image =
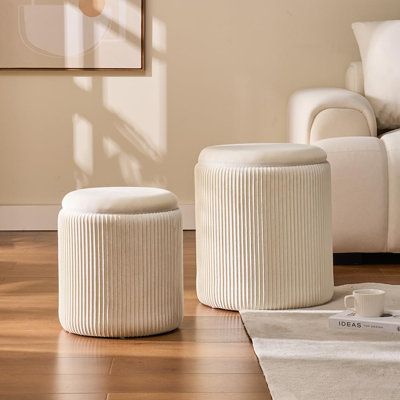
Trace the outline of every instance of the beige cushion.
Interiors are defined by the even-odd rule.
[[[176,196],[172,193],[164,189],[147,187],[102,187],[98,188],[89,188],[77,190],[69,193],[65,196],[62,202],[62,206],[64,210],[83,213],[97,213],[101,214],[105,213],[114,214],[134,214],[158,212],[173,210],[178,208],[178,202]]]
[[[326,160],[326,153],[318,147],[304,144],[266,143],[252,143],[248,144],[234,144],[213,146],[203,149],[199,157],[199,163],[228,165],[269,166],[279,166],[304,165],[324,163]]]
[[[350,137],[348,138],[333,138],[320,141],[316,143],[324,149],[328,155],[328,160],[331,166],[333,235],[334,252],[385,252],[387,245],[388,197],[387,168],[386,149],[381,139],[370,137]]]
[[[392,129],[400,127],[400,20],[394,21],[366,22],[357,22],[352,25],[359,47],[362,60],[364,75],[364,86],[365,94],[374,109],[378,122],[378,127],[382,129]]]

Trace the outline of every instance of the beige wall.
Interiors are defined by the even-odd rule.
[[[295,89],[311,86],[343,86],[345,69],[349,62],[360,57],[350,28],[352,20],[400,19],[400,2],[393,0],[147,0],[147,70],[143,75],[86,73],[78,75],[68,72],[0,72],[0,204],[57,204],[65,193],[77,187],[101,185],[162,185],[176,192],[183,203],[193,203],[193,186],[192,171],[201,148],[210,144],[253,141],[286,141],[285,114],[288,97]]]

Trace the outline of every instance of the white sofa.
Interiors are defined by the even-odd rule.
[[[372,107],[364,95],[363,72],[361,62],[353,62],[347,70],[346,79],[346,89],[332,88],[318,88],[298,91],[291,97],[289,105],[289,127],[290,141],[297,143],[310,143],[320,146],[327,152],[332,171],[333,223],[333,245],[335,253],[374,253],[387,252],[400,253],[400,129],[377,135],[377,121]]]

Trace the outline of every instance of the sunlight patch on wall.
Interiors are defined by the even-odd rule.
[[[74,114],[73,119],[73,159],[78,171],[76,175],[76,184],[77,188],[87,185],[89,178],[93,173],[93,131],[92,124],[85,118],[78,114]]]
[[[124,153],[119,145],[115,141],[107,137],[103,139],[103,149],[105,154],[108,159],[117,159],[120,168],[121,174],[126,184],[135,185],[142,184],[142,180],[143,181],[140,169],[140,163],[135,159],[133,155],[129,155]]]
[[[105,107],[116,115],[119,122],[118,128],[122,136],[133,144],[140,153],[144,153],[149,158],[157,162],[163,159],[167,151],[167,67],[164,54],[166,50],[166,28],[165,23],[153,17],[152,27],[153,49],[148,52],[151,64],[151,79],[147,76],[121,77],[103,77],[103,99]]]
[[[74,76],[73,79],[74,83],[81,89],[88,92],[92,90],[93,85],[93,81],[92,77],[86,76]]]
[[[153,27],[152,43],[153,49],[160,53],[165,54],[167,50],[167,40],[166,42],[167,35],[166,24],[158,18],[154,17],[152,21]]]

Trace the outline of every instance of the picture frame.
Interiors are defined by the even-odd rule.
[[[0,9],[0,47],[2,54],[0,58],[0,70],[40,70],[143,71],[145,67],[145,0],[3,0]]]

